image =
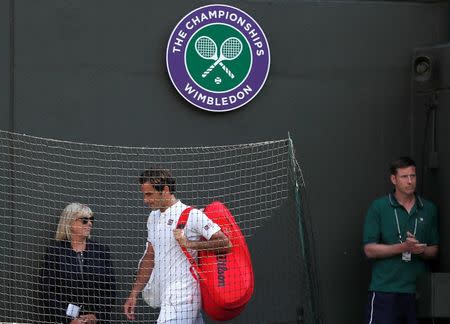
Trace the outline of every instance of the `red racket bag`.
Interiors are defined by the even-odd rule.
[[[216,201],[207,206],[203,211],[212,221],[220,226],[223,233],[228,237],[232,244],[231,252],[224,254],[219,254],[213,251],[198,251],[198,262],[196,262],[185,248],[181,248],[191,264],[191,272],[195,279],[199,281],[201,292],[203,309],[208,316],[215,320],[222,321],[231,319],[240,314],[250,299],[254,289],[254,278],[252,265],[249,251],[244,237],[231,212],[220,202]],[[193,207],[189,207],[183,211],[177,224],[177,228],[184,228],[192,208]]]

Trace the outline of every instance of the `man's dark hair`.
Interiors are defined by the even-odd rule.
[[[409,157],[401,157],[391,163],[390,166],[390,171],[391,175],[396,175],[398,170],[399,169],[406,168],[412,166],[416,167],[414,160]]]
[[[163,191],[165,186],[169,187],[169,192],[173,194],[176,190],[176,183],[175,179],[170,172],[166,169],[156,167],[143,171],[139,178],[139,184],[142,185],[145,183],[149,183],[153,185],[155,189],[159,192]]]

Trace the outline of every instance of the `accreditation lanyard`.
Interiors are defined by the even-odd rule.
[[[398,235],[400,243],[403,243],[399,223],[397,211],[396,207],[394,210],[396,222],[398,233]],[[414,231],[413,233],[414,237],[416,235],[417,225],[417,216],[415,219]]]

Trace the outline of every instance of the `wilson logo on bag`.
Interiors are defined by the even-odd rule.
[[[186,248],[181,247],[186,256],[191,264],[191,272],[193,276],[199,283],[201,292],[203,309],[210,318],[221,321],[229,320],[240,314],[252,296],[254,288],[254,278],[252,265],[249,251],[244,237],[240,229],[230,211],[220,202],[216,201],[207,206],[203,211],[212,221],[220,226],[222,231],[229,239],[232,244],[231,252],[224,254],[219,254],[213,251],[198,251],[198,261],[194,260]],[[177,224],[177,228],[184,228],[187,222],[192,207],[188,207],[183,211]]]

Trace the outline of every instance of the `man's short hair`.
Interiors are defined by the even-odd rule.
[[[139,178],[139,184],[142,185],[145,183],[149,183],[153,185],[155,189],[159,192],[163,191],[165,186],[167,186],[169,190],[172,194],[176,192],[176,183],[175,179],[172,175],[169,170],[162,168],[158,167],[154,167],[149,169],[142,172]]]
[[[416,167],[416,163],[415,162],[412,158],[404,156],[405,157],[401,157],[394,161],[390,164],[390,171],[391,175],[396,175],[398,170],[399,169],[406,168],[412,166]]]

